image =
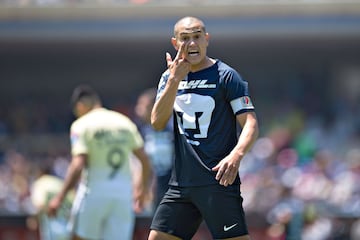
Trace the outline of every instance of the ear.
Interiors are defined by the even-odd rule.
[[[207,42],[207,45],[209,45],[210,35],[209,33],[205,33],[205,38]]]
[[[89,110],[89,109],[83,102],[79,101],[76,103],[75,110],[75,115],[78,117],[80,117],[87,113]]]
[[[176,50],[178,50],[177,41],[178,40],[174,37],[171,38],[171,43],[175,49]]]

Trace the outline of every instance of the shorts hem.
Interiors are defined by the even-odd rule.
[[[150,228],[150,230],[154,230],[168,234],[169,234],[176,237],[181,238],[182,238],[181,236],[177,235],[174,234],[172,230],[170,230],[166,227],[162,226],[151,225]]]

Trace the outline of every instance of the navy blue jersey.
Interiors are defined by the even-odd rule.
[[[253,111],[254,107],[250,99],[247,82],[241,79],[240,75],[232,68],[217,59],[215,64],[205,69],[194,73],[190,72],[186,78],[180,82],[174,106],[175,165],[174,163],[170,185],[177,186],[197,186],[213,184],[219,183],[215,178],[216,173],[211,170],[217,163],[230,153],[238,142],[236,115],[248,111]],[[157,99],[159,98],[163,91],[170,73],[166,70],[163,74],[160,80]],[[239,176],[234,183],[240,184]]]

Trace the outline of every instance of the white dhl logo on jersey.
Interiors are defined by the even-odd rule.
[[[216,84],[207,84],[207,81],[209,80],[191,80],[189,81],[181,81],[179,85],[179,90],[190,89],[200,88],[205,89],[212,88],[216,88]]]

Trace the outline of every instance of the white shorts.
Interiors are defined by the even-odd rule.
[[[66,219],[53,217],[49,217],[45,214],[41,214],[40,217],[40,239],[43,240],[71,240],[70,233],[67,229],[67,226],[68,222]]]
[[[108,196],[98,193],[96,194],[86,193],[80,190],[75,199],[72,210],[71,219],[69,225],[71,231],[80,237],[88,239],[95,239],[112,240],[116,239],[131,240],[133,235],[135,220],[135,215],[133,211],[132,198],[129,194],[125,194],[118,196]]]

